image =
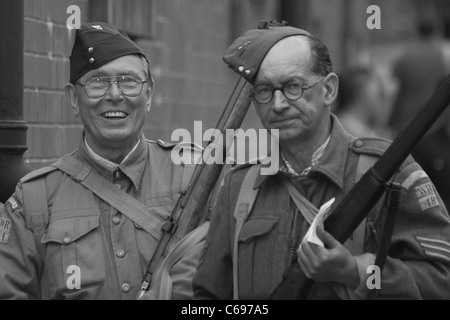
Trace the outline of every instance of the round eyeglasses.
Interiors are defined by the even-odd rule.
[[[273,99],[274,91],[278,90],[282,91],[284,95],[288,100],[295,101],[301,98],[305,90],[309,89],[313,87],[323,80],[325,76],[320,79],[311,85],[306,87],[302,87],[302,84],[297,80],[291,80],[287,82],[280,88],[275,88],[272,86],[265,84],[261,84],[257,86],[253,89],[252,96],[257,103],[264,104],[269,102]]]
[[[112,83],[116,83],[121,93],[126,96],[130,97],[134,97],[138,96],[141,92],[144,84],[150,82],[147,80],[142,80],[141,78],[127,75],[121,75],[123,76],[105,77],[94,77],[87,80],[84,85],[77,83],[77,85],[84,87],[85,92],[88,97],[93,99],[100,98],[106,95],[110,88]]]

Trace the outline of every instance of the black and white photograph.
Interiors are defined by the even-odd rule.
[[[145,300],[170,318],[278,318],[295,310],[289,300],[450,300],[450,110],[450,1],[440,0],[0,0],[0,300]]]

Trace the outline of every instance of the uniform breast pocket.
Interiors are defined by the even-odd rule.
[[[46,247],[45,265],[50,288],[50,293],[52,297],[58,297],[65,292],[70,293],[90,287],[102,285],[105,281],[105,261],[103,244],[99,227],[99,212],[93,210],[87,215],[85,210],[82,216],[77,214],[62,216],[54,215],[50,220],[48,229],[41,241]]]
[[[278,223],[279,219],[275,217],[265,218],[251,219],[244,224],[239,235],[239,268],[240,296],[243,298],[248,295],[257,299],[269,294],[271,282],[272,269],[275,265],[273,260],[277,233],[273,230]],[[255,296],[261,294],[261,297]]]

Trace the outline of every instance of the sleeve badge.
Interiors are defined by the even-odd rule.
[[[11,227],[11,220],[7,218],[1,217],[0,220],[0,243],[3,244],[7,244]]]
[[[5,206],[9,204],[11,208],[11,211],[15,211],[16,209],[21,208],[20,202],[13,196],[9,198],[5,204]]]
[[[439,206],[439,203],[432,184],[431,182],[427,182],[427,183],[417,186],[415,189],[416,196],[420,205],[421,210],[422,212],[429,209]]]

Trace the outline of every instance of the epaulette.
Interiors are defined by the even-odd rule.
[[[261,164],[262,164],[260,157],[255,159],[251,160],[245,163],[241,164],[232,163],[232,170],[235,171],[241,170],[249,167],[254,165]]]
[[[408,155],[408,157],[400,166],[396,172],[395,176],[395,180],[401,183],[403,189],[407,190],[419,179],[428,178],[427,174],[424,172],[418,164],[414,162],[412,157]],[[356,153],[379,157],[388,149],[391,144],[391,141],[382,138],[372,137],[366,138],[359,138],[355,140],[352,144],[351,149]]]
[[[375,156],[381,156],[388,148],[391,144],[391,141],[382,138],[374,137],[367,137],[363,138],[358,138],[352,143],[351,148],[355,153],[361,154],[365,154]]]
[[[174,147],[177,144],[175,143],[169,143],[164,141],[160,139],[156,140],[158,141],[147,139],[146,140],[147,142],[152,144],[156,144],[165,149],[169,149]]]
[[[201,146],[193,142],[183,142],[174,144],[184,149],[186,149],[188,148],[193,151],[199,152],[203,152],[204,148]]]
[[[182,149],[189,148],[192,150],[202,152],[203,148],[197,144],[192,142],[190,143],[185,142],[179,143],[175,143],[163,141],[164,140],[159,139],[156,141],[147,139],[147,142],[155,144],[158,144],[161,148],[166,149],[171,149],[178,145],[178,146],[184,148]]]
[[[53,166],[47,166],[33,171],[29,173],[20,179],[20,182],[24,183],[35,179],[41,177],[45,176],[50,173],[59,169]]]

